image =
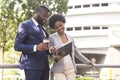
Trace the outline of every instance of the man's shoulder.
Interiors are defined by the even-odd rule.
[[[20,23],[24,24],[30,24],[32,20],[30,19],[22,22]]]
[[[19,24],[19,27],[25,28],[29,28],[32,24],[32,22],[31,21],[33,20],[27,20],[22,22]]]

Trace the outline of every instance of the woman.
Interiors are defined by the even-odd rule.
[[[52,57],[54,61],[53,65],[52,70],[54,73],[56,80],[75,80],[76,73],[75,75],[76,70],[75,61],[75,57],[76,57],[83,62],[87,64],[93,64],[84,56],[83,56],[75,46],[71,46],[73,47],[72,49],[72,53],[69,53],[73,55],[68,55],[64,57],[61,56],[63,55],[57,55],[57,53],[53,53],[53,57]],[[66,21],[65,20],[64,16],[63,16],[59,14],[56,14],[52,15],[49,19],[49,24],[50,28],[55,29],[53,30],[57,31],[49,36],[51,44],[51,46],[55,46],[57,49],[60,48],[60,47],[68,42],[72,41],[74,45],[74,43],[73,38],[69,35],[65,33],[64,29],[64,25]]]

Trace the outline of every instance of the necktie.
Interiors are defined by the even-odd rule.
[[[45,36],[42,29],[40,25],[38,25],[39,30],[41,38],[44,39],[45,37]]]
[[[42,27],[42,28],[46,35],[46,39],[47,37],[48,39],[49,35],[46,30]]]
[[[43,38],[41,39],[48,38],[49,36],[45,29],[40,25],[38,25],[41,37]],[[44,34],[45,32],[45,36]],[[44,32],[44,33],[43,34],[43,32]]]

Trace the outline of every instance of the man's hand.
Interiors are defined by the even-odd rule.
[[[37,45],[36,50],[39,51],[45,50],[49,50],[49,43],[41,43]]]

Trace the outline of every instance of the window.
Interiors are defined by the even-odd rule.
[[[79,27],[75,27],[76,32],[77,30],[81,30],[83,28]]]
[[[93,30],[97,30],[101,28],[98,26],[93,26]]]
[[[92,4],[92,7],[99,7],[99,4]]]
[[[75,8],[81,8],[81,5],[76,5]]]
[[[82,29],[86,30],[90,30],[91,29],[90,26],[86,26]]]
[[[91,5],[87,4],[82,6],[85,8],[91,7],[89,6]]]
[[[74,28],[70,27],[65,30],[69,31],[73,31],[73,29]]]
[[[104,6],[102,7],[107,6],[108,6],[108,3],[102,3],[101,6]]]
[[[68,9],[72,9],[73,7],[72,6],[68,6]]]
[[[102,29],[108,29],[108,27],[103,26]]]

